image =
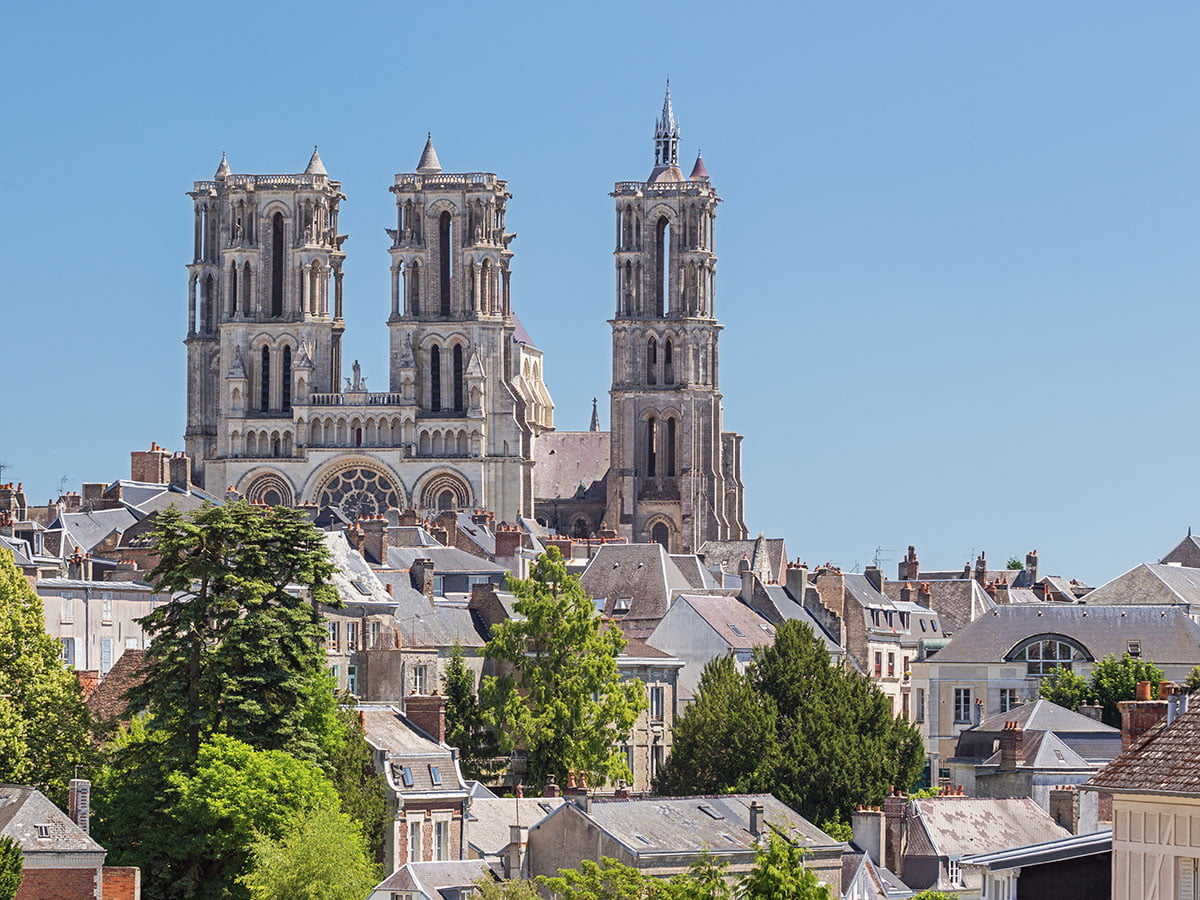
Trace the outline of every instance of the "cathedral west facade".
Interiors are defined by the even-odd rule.
[[[429,138],[415,172],[395,176],[396,223],[391,236],[388,389],[369,390],[356,362],[349,378],[342,370],[344,240],[337,227],[342,184],[330,179],[316,150],[303,174],[235,175],[224,158],[213,179],[194,184],[195,256],[189,268],[187,449],[201,484],[214,493],[230,487],[256,502],[336,506],[353,519],[393,507],[423,510],[487,508],[501,521],[535,515],[553,530],[589,537],[605,525],[634,541],[658,540],[674,552],[696,550],[706,541],[744,538],[740,436],[723,430],[715,310],[715,218],[718,199],[700,157],[688,178],[679,169],[679,129],[668,92],[655,136],[655,164],[647,181],[616,184],[616,308],[612,326],[611,431],[554,432],[553,403],[543,381],[543,358],[512,309],[510,233],[506,231],[507,183],[491,173],[445,174]]]

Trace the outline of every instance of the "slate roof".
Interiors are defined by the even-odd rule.
[[[455,758],[455,751],[448,746],[437,742],[393,707],[360,707],[365,736],[373,747],[386,751],[392,784],[400,794],[453,793],[466,795],[469,789],[461,778]],[[437,767],[441,783],[435,782],[431,766]],[[411,784],[405,780],[403,770],[408,767]]]
[[[510,798],[473,796],[468,812],[466,838],[469,845],[482,856],[498,856],[508,847],[510,839],[510,826],[518,824],[527,827],[534,826],[566,801],[561,797],[544,798],[540,797]]]
[[[64,556],[70,556],[76,546],[85,552],[89,552],[114,532],[123,532],[138,521],[139,517],[126,508],[112,509],[60,514],[51,528],[63,529],[63,540],[60,553]]]
[[[433,562],[435,574],[492,574],[503,573],[507,571],[504,567],[454,547],[388,547],[386,565],[391,568],[408,571],[416,559],[429,559]]]
[[[757,541],[752,539],[745,540],[706,541],[697,552],[703,559],[706,566],[713,567],[723,565],[726,572],[736,574],[741,560],[745,557],[751,561],[752,570],[758,571],[754,557]],[[765,566],[771,573],[771,580],[782,584],[786,579],[786,566],[787,562],[785,540],[781,538],[763,538],[762,546],[766,554]]]
[[[911,897],[913,892],[893,873],[885,867],[874,864],[868,855],[851,844],[852,849],[844,851],[842,857],[842,874],[841,889],[843,896],[847,895],[857,879],[866,890],[866,894],[854,896],[863,896],[863,900],[886,900],[890,898]]]
[[[938,615],[943,630],[950,634],[960,631],[977,618],[996,607],[995,603],[983,588],[972,578],[959,580],[933,580],[928,582],[930,590],[930,606]],[[918,582],[884,581],[884,593],[894,601],[901,601],[901,592],[906,587],[910,588],[915,596]]]
[[[1015,721],[1026,731],[1034,730],[1061,733],[1091,733],[1119,736],[1121,731],[1090,717],[1061,706],[1043,698],[1039,698],[1033,702],[1022,704],[1006,712],[989,717],[973,728],[964,730],[963,735],[972,732],[1000,732],[1008,721]]]
[[[18,843],[25,854],[52,853],[97,853],[103,857],[105,850],[39,791],[32,787],[23,785],[0,784],[0,835],[9,837]],[[39,837],[38,825],[49,826],[47,838]]]
[[[1064,635],[1077,642],[1097,661],[1110,653],[1120,657],[1127,649],[1128,640],[1141,640],[1143,656],[1161,666],[1192,664],[1200,657],[1200,625],[1192,621],[1184,606],[1095,606],[1089,605],[1040,604],[1036,605],[1001,605],[960,631],[932,659],[938,662],[986,663],[1002,661],[1018,645],[1027,639],[1042,634]]]
[[[1025,734],[1017,763],[1018,768],[1078,770],[1079,769],[1093,769],[1092,765],[1052,732],[1039,731]],[[999,766],[1002,753],[998,750],[983,762],[983,766]]]
[[[660,620],[678,593],[691,590],[689,583],[662,546],[656,543],[640,544],[602,544],[581,576],[581,584],[592,598],[604,600],[603,611],[606,615],[613,615],[617,600],[630,597],[630,608],[621,615],[624,619],[643,620]]]
[[[1193,567],[1200,568],[1200,538],[1192,534],[1190,528],[1187,536],[1159,561],[1164,564],[1174,562],[1186,567]]]
[[[789,620],[798,620],[808,625],[817,637],[824,643],[827,651],[842,654],[844,650],[838,643],[804,607],[793,599],[781,585],[762,585],[763,590],[780,621]]]
[[[1031,844],[1004,850],[964,857],[960,861],[961,865],[980,866],[994,872],[1014,868],[1066,861],[1083,857],[1112,853],[1112,831],[1110,829],[1081,835],[1073,835],[1055,840]]]
[[[675,602],[689,605],[707,625],[735,651],[750,651],[759,646],[768,646],[774,643],[776,629],[768,621],[737,598],[684,594]]]
[[[335,564],[335,570],[331,579],[344,603],[375,602],[389,607],[395,602],[375,572],[358,551],[351,547],[343,532],[322,532],[322,538]]]
[[[576,497],[581,485],[587,499],[607,499],[604,484],[610,465],[610,444],[608,432],[577,431],[556,431],[539,436],[534,445],[534,494],[540,500],[567,499]]]
[[[468,887],[490,874],[490,867],[484,859],[467,860],[408,862],[374,888],[372,896],[390,897],[392,893],[413,893],[427,900],[441,900],[448,895],[443,890]]]
[[[1149,731],[1087,782],[1087,786],[1106,790],[1138,793],[1200,796],[1200,701],[1168,725],[1164,722]]]
[[[8,549],[13,554],[15,565],[19,568],[33,568],[32,552],[28,541],[0,534],[0,548]]]
[[[1200,568],[1189,568],[1181,566],[1153,563],[1142,563],[1087,594],[1087,605],[1121,605],[1130,604],[1145,605],[1184,604],[1200,606]]]
[[[756,841],[749,831],[751,803],[757,801],[764,809],[764,822],[800,846],[814,849],[839,847],[839,843],[770,794],[742,794],[735,795],[684,797],[653,797],[638,799],[594,799],[588,814],[608,835],[636,856],[666,852],[711,852],[715,854],[753,849]],[[565,805],[533,827],[544,827],[552,816],[563,815]]]
[[[483,552],[489,557],[495,558],[495,537],[491,529],[475,523],[471,516],[465,513],[459,512],[456,516],[457,529],[463,534]]]
[[[706,590],[722,588],[717,583],[713,575],[695,554],[670,554],[670,558],[675,564],[687,582],[690,588],[696,590]]]
[[[1030,798],[1009,799],[959,797],[940,797],[911,801],[915,821],[921,823],[919,828],[910,827],[910,854],[943,857],[954,857],[1008,849],[1033,842],[1048,841],[1065,837],[1069,834]],[[917,832],[929,842],[919,849],[914,845]],[[927,849],[933,852],[920,852]]]

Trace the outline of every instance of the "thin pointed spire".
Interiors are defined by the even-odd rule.
[[[431,132],[427,132],[427,141],[425,145],[418,164],[417,171],[420,174],[436,174],[442,171],[441,164],[433,144],[432,139]]]
[[[223,150],[221,160],[214,176],[216,180],[222,180],[232,172],[227,161],[226,152],[227,151]]]
[[[592,432],[600,432],[600,425],[598,411],[597,398],[593,398],[593,405],[589,430]]]
[[[314,145],[314,149],[304,174],[319,175],[328,175],[320,156],[316,145]]]
[[[670,88],[669,76],[666,82],[666,90],[661,114],[656,122],[655,139],[655,168],[673,166],[678,166],[678,149],[680,134],[679,123],[674,114]]]
[[[709,174],[702,158],[702,153],[698,151],[697,158],[690,175],[689,179],[693,181],[709,181]]]

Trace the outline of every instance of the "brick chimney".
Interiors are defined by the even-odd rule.
[[[1077,711],[1082,715],[1084,715],[1096,721],[1100,721],[1102,717],[1103,708],[1098,702],[1088,703],[1085,702],[1079,706]]]
[[[1151,700],[1153,684],[1147,681],[1137,683],[1135,700],[1118,702],[1122,720],[1122,750],[1131,746],[1146,732],[1150,730],[1167,718],[1168,704],[1166,700]]]
[[[1038,579],[1038,554],[1036,549],[1027,553],[1025,560],[1025,568],[1028,574],[1031,583],[1036,583]]]
[[[450,546],[449,531],[443,526],[430,522],[426,524],[426,529],[430,536],[439,544],[443,546]]]
[[[168,475],[171,486],[184,491],[190,491],[192,484],[192,459],[182,451],[173,455],[168,462]]]
[[[404,699],[405,716],[415,725],[439,742],[444,742],[446,733],[445,722],[446,699],[436,693],[428,696],[410,695]]]
[[[571,559],[573,553],[574,541],[566,536],[558,535],[553,537],[543,540],[543,544],[547,549],[552,546],[557,547],[564,559]]]
[[[1023,730],[1017,721],[1008,721],[999,736],[1000,755],[999,772],[1016,771],[1021,754],[1023,743]]]
[[[975,562],[975,571],[974,576],[976,581],[981,585],[986,584],[987,578],[987,566],[985,553],[982,550]]]
[[[500,559],[511,559],[516,557],[519,550],[523,545],[523,532],[516,526],[501,525],[495,533],[495,558]]]
[[[1048,813],[1058,824],[1073,834],[1078,834],[1078,792],[1074,785],[1065,785],[1052,788],[1049,795]]]
[[[919,573],[919,561],[914,545],[909,545],[907,549],[907,553],[904,559],[899,563],[898,572],[898,578],[902,581],[913,581],[917,580]]]
[[[548,775],[542,790],[542,796],[548,798],[556,797],[560,796],[560,788],[555,782],[554,775]]]
[[[416,509],[411,508],[403,510],[400,514],[398,524],[402,527],[415,527],[420,525],[420,519]]]
[[[486,510],[479,509],[475,509],[471,516],[471,520],[474,524],[487,527],[493,518]]]
[[[881,570],[876,565],[868,565],[863,573],[869,582],[877,592],[883,594],[883,578]]]
[[[815,585],[817,592],[822,604],[840,619],[844,619],[845,595],[845,576],[839,569],[829,566],[825,566],[818,569],[816,574]]]
[[[410,575],[412,587],[423,594],[426,598],[432,600],[434,595],[434,562],[427,558],[418,558],[413,561],[410,567]]]
[[[916,600],[918,604],[927,608],[931,608],[932,596],[931,584],[928,582],[920,582],[917,589]]]
[[[886,852],[887,831],[885,815],[882,809],[875,807],[860,807],[852,815],[853,842],[866,853],[876,865],[883,865]]]
[[[135,481],[159,484],[169,483],[169,466],[170,452],[153,442],[149,451],[131,451],[131,480]]]
[[[805,597],[805,591],[808,585],[808,569],[798,558],[795,563],[787,563],[785,588],[788,594],[798,603],[803,604]]]
[[[362,553],[369,562],[381,564],[385,561],[386,549],[386,540],[385,531],[388,521],[382,516],[375,516],[358,520],[363,533]]]
[[[895,872],[900,873],[900,853],[905,842],[907,822],[908,801],[903,792],[893,789],[885,799],[883,808],[885,820],[885,845],[881,852],[885,857],[885,867]]]

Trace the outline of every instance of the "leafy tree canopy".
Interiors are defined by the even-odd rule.
[[[6,836],[0,836],[0,900],[14,900],[23,879],[23,854],[20,846],[13,838]]]
[[[742,880],[739,897],[743,900],[833,900],[828,886],[818,880],[815,873],[803,865],[803,850],[791,844],[774,832],[769,838],[766,847],[759,851],[754,867]]]
[[[222,732],[261,749],[282,749],[311,760],[325,759],[334,749],[338,734],[331,683],[325,672],[321,620],[316,604],[341,605],[329,579],[335,569],[320,534],[298,510],[236,502],[183,514],[172,508],[159,514],[152,535],[161,560],[150,576],[157,589],[173,593],[175,597],[140,620],[152,642],[146,652],[145,679],[130,694],[132,711],[149,710],[153,728],[164,733],[166,746],[183,766],[194,760],[203,740]]]
[[[62,645],[46,632],[42,601],[15,565],[12,552],[0,547],[0,782],[35,784],[61,805],[66,800],[67,784],[77,766],[86,767],[92,758],[88,715],[76,677],[62,662]]]
[[[367,742],[357,713],[352,709],[341,709],[338,713],[342,734],[329,761],[330,778],[339,796],[341,809],[359,826],[368,847],[372,848],[376,861],[382,861],[384,845],[384,831],[389,818],[387,779],[375,768],[371,749]]]
[[[1186,679],[1185,684],[1189,693],[1200,689],[1200,665],[1196,665],[1189,673]]]
[[[359,828],[349,817],[328,806],[318,806],[299,815],[278,840],[262,833],[251,843],[249,869],[237,880],[248,891],[251,900],[355,900],[368,896],[380,879],[380,870],[370,860]]]
[[[586,772],[593,780],[631,778],[617,745],[628,736],[639,712],[646,707],[647,699],[641,681],[622,682],[615,661],[627,641],[617,627],[605,627],[578,578],[569,574],[559,550],[552,546],[535,562],[530,579],[509,579],[508,587],[516,596],[515,609],[520,617],[498,624],[485,648],[485,657],[508,665],[511,674],[485,678],[481,694],[485,720],[506,735],[506,745],[522,744],[529,754],[528,780],[537,785],[552,774],[563,783],[569,770]]]
[[[1099,702],[1102,707],[1102,722],[1118,728],[1122,725],[1118,702],[1135,699],[1137,682],[1150,681],[1155,692],[1165,675],[1152,661],[1133,657],[1126,653],[1119,660],[1113,653],[1094,664],[1090,679],[1085,679],[1074,671],[1059,667],[1043,678],[1039,686],[1040,697],[1075,711],[1084,702]]]
[[[957,900],[958,895],[946,892],[934,890],[926,890],[914,895],[913,900]]]
[[[1021,560],[1016,557],[1010,557],[1006,565],[1006,570],[1018,571],[1024,569],[1024,565]]]
[[[923,750],[916,726],[892,714],[888,700],[870,681],[831,664],[826,649],[806,624],[791,620],[778,627],[774,645],[758,650],[744,678],[728,661],[708,667],[696,699],[676,724],[673,751],[658,782],[661,790],[677,794],[757,790],[770,792],[812,821],[845,820],[857,804],[878,804],[892,785],[909,785],[920,772]],[[735,746],[740,757],[725,752]]]

